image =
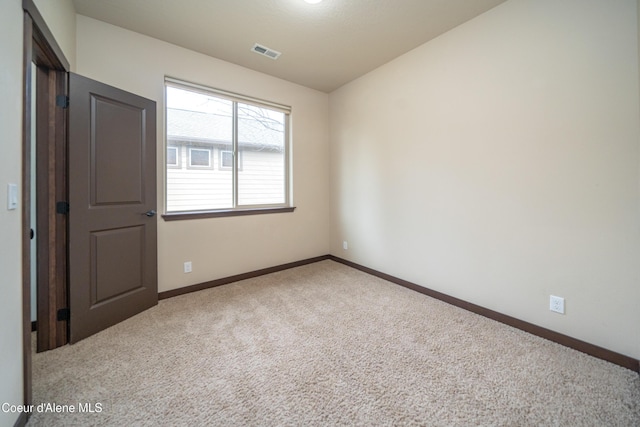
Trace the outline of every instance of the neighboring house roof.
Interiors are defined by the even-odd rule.
[[[208,144],[218,144],[231,145],[231,117],[222,115],[179,109],[167,108],[167,131],[168,141],[194,142]],[[238,117],[239,135],[239,146],[256,150],[271,150],[280,151],[284,149],[284,130],[282,124],[276,123],[268,119],[263,120]]]

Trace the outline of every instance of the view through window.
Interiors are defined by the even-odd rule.
[[[167,144],[166,163],[166,209],[167,213],[180,212],[244,209],[288,206],[288,107],[268,105],[242,97],[203,88],[166,82],[166,140]],[[182,163],[177,159],[186,159]]]

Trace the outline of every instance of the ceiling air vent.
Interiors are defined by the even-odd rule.
[[[279,52],[261,45],[256,43],[252,48],[251,50],[256,53],[263,55],[275,60],[276,59],[281,55],[281,52]]]

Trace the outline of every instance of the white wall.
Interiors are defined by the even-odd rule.
[[[510,0],[330,94],[332,202],[332,254],[515,317],[636,358],[640,358],[640,250],[638,17],[636,0],[606,2],[599,0]],[[550,293],[566,298],[566,316],[548,311]],[[343,239],[350,243],[347,252],[342,249]]]
[[[293,132],[293,203],[297,208],[294,213],[166,222],[158,218],[159,290],[163,291],[329,253],[328,105],[328,95],[135,33],[89,18],[77,15],[77,67],[78,73],[156,101],[158,109],[158,206],[161,211],[164,205],[164,75],[292,106],[291,124]],[[182,273],[184,261],[193,261],[193,272],[189,274]]]
[[[4,403],[21,404],[23,400],[22,306],[21,241],[21,205],[15,210],[7,211],[7,183],[21,184],[22,109],[22,50],[23,28],[21,0],[1,0],[0,27],[0,89],[0,126],[2,130],[0,144],[2,152],[0,159],[0,354],[0,405]],[[13,425],[19,414],[5,413],[0,410],[0,425]]]

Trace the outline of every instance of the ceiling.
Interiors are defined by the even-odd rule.
[[[506,0],[325,0],[318,4],[311,5],[299,0],[73,0],[77,13],[162,40],[192,50],[321,91],[329,92],[490,9]],[[278,60],[274,60],[250,51],[255,42],[282,53]]]

